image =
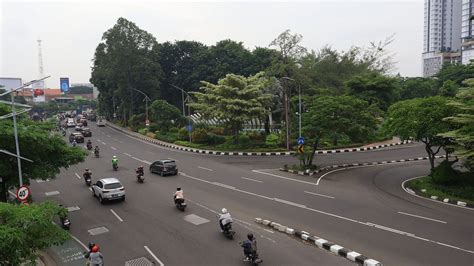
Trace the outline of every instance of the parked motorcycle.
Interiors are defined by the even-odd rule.
[[[60,218],[61,222],[61,225],[63,229],[67,230],[71,229],[70,228],[71,223],[68,217],[67,216],[63,218]]]

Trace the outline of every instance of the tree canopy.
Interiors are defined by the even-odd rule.
[[[177,127],[182,126],[184,122],[184,118],[180,110],[176,107],[170,104],[163,100],[155,100],[151,105],[151,112],[152,122],[158,126],[159,130],[168,131],[171,127],[175,126]]]

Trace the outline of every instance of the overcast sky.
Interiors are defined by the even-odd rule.
[[[283,2],[267,1],[255,2],[225,1],[203,2],[189,1],[181,2],[119,1],[10,1],[0,0],[1,37],[0,42],[0,77],[21,77],[24,82],[39,77],[37,38],[42,39],[44,73],[52,76],[47,81],[48,87],[59,88],[59,77],[69,77],[71,83],[89,82],[93,55],[103,33],[114,25],[119,17],[123,17],[134,22],[141,28],[154,35],[159,42],[179,40],[194,40],[209,45],[223,39],[242,41],[247,48],[252,49],[256,46],[267,46],[280,33],[287,29],[303,35],[303,46],[316,50],[327,44],[339,50],[345,50],[354,45],[363,46],[374,40],[382,40],[395,33],[395,40],[388,49],[395,54],[396,72],[404,76],[421,76],[421,58],[423,35],[423,0],[387,1],[383,0],[363,1],[325,1]]]

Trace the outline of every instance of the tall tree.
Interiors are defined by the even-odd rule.
[[[400,78],[400,99],[405,100],[409,99],[416,98],[430,97],[436,95],[436,80],[431,78],[413,77],[415,78]]]
[[[349,90],[349,94],[362,98],[370,104],[374,104],[375,105],[382,110],[387,110],[390,105],[398,99],[399,83],[397,79],[374,73],[375,74],[370,74],[358,76],[353,77],[352,79],[346,82],[346,85]]]
[[[36,252],[54,245],[58,245],[63,243],[71,237],[67,232],[56,225],[52,223],[58,213],[65,210],[54,203],[48,202],[42,203],[35,203],[28,205],[20,205],[0,203],[0,251],[0,260],[2,265],[9,266],[19,265],[23,263],[34,263],[37,256]]]
[[[195,92],[191,93],[196,97],[196,102],[191,104],[194,109],[208,119],[215,118],[219,120],[231,131],[234,136],[237,136],[244,123],[249,121],[254,118],[264,118],[269,111],[269,107],[272,103],[273,94],[264,93],[264,89],[269,86],[269,79],[265,77],[263,72],[249,78],[233,74],[228,74],[216,84],[208,82],[202,82],[203,86],[200,88],[200,92]]]
[[[180,110],[176,107],[163,100],[155,100],[151,105],[151,110],[152,122],[156,124],[160,130],[167,131],[173,126],[177,127],[182,126],[184,122],[184,118],[182,115]]]
[[[398,136],[404,140],[411,139],[422,142],[425,146],[426,151],[430,162],[431,170],[434,170],[434,164],[435,156],[450,143],[449,139],[438,135],[441,133],[449,131],[451,127],[449,123],[443,119],[454,115],[454,109],[447,105],[449,99],[439,96],[427,98],[417,98],[398,102],[394,104],[389,108],[384,130],[387,133]]]
[[[159,47],[155,38],[149,33],[141,29],[132,22],[120,17],[116,24],[110,29],[103,34],[102,41],[97,47],[94,58],[94,64],[92,69],[91,82],[99,89],[100,93],[99,102],[101,106],[101,110],[111,119],[113,113],[117,113],[117,115],[126,125],[129,117],[137,111],[144,111],[144,107],[142,103],[143,96],[133,89],[137,89],[143,92],[153,99],[160,95],[160,81],[162,77],[162,73],[159,62]]]

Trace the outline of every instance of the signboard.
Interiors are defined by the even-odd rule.
[[[193,128],[191,124],[187,125],[186,127],[188,131],[188,132],[192,132]]]
[[[304,136],[303,138],[302,136],[298,138],[297,141],[298,145],[304,145],[305,143],[305,141]]]
[[[148,120],[145,121],[146,126],[149,126],[150,125],[150,121]]]
[[[22,185],[18,190],[16,194],[17,199],[21,201],[22,202],[26,202],[26,201],[30,194],[30,190],[29,189],[26,185]]]
[[[62,92],[68,92],[70,87],[69,82],[69,78],[60,78],[60,88]]]
[[[45,94],[44,89],[40,88],[35,88],[32,90],[33,96],[33,102],[45,102]]]
[[[297,150],[299,154],[300,153],[304,153],[304,145],[299,145]]]

